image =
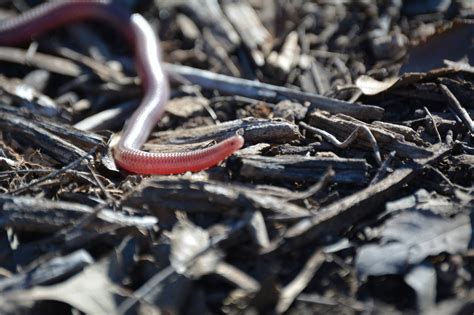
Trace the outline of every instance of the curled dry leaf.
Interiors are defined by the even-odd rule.
[[[221,258],[217,250],[208,250],[211,244],[208,232],[186,220],[182,220],[177,224],[175,225],[170,236],[171,244],[171,251],[170,260],[171,264],[176,271],[187,276],[196,278],[214,271]]]

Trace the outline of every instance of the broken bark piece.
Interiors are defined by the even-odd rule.
[[[295,120],[301,120],[305,118],[307,111],[307,107],[304,106],[298,103],[292,102],[288,100],[284,100],[275,105],[273,109],[273,113],[274,117],[279,117],[295,123]]]
[[[42,152],[46,153],[54,159],[66,164],[80,158],[86,154],[86,152],[80,148],[44,129],[36,124],[21,117],[4,113],[0,117],[0,131],[5,132],[10,132],[11,136],[17,137],[21,135],[22,136],[21,140],[27,140],[36,147],[41,148]]]
[[[255,10],[245,1],[239,0],[241,1],[224,1],[223,8],[226,15],[237,30],[243,41],[250,51],[253,59],[257,66],[263,66],[265,62],[264,58],[267,53],[268,47],[266,47],[270,44],[271,36],[269,32],[261,22]]]
[[[278,143],[285,143],[301,139],[302,137],[297,126],[287,121],[274,119],[274,120],[249,118],[245,119],[231,121],[216,125],[186,129],[153,133],[154,138],[153,143],[162,142],[173,144],[186,144],[194,142],[198,142],[214,140],[219,141],[234,135],[236,131],[242,128],[244,129],[244,136],[246,143],[257,143],[261,142]]]
[[[203,97],[180,97],[182,98],[172,99],[167,102],[165,110],[169,113],[177,117],[182,118],[189,118],[195,115],[204,113],[207,106],[209,106],[209,100]]]
[[[385,34],[378,36],[370,36],[370,42],[372,50],[377,59],[387,59],[391,60],[400,58],[402,56],[406,53],[406,47],[408,42],[408,38],[404,34],[400,33],[396,33],[394,34]]]
[[[271,196],[264,190],[261,191],[254,186],[247,186],[235,184],[228,184],[224,185],[220,182],[212,180],[202,180],[191,177],[185,177],[171,176],[167,177],[151,178],[143,182],[137,189],[125,202],[127,205],[143,207],[144,205],[159,217],[166,216],[170,216],[170,212],[178,209],[182,211],[193,212],[216,213],[221,214],[226,211],[229,212],[239,209],[251,209],[260,210],[273,217],[285,220],[292,220],[303,217],[308,216],[308,210],[288,202],[275,196]]]
[[[290,32],[286,38],[280,53],[274,51],[268,56],[267,61],[267,65],[272,68],[281,79],[285,78],[296,65],[298,64],[301,50],[298,43],[298,32],[294,31]]]
[[[382,118],[384,112],[383,108],[377,106],[358,104],[330,98],[315,94],[303,92],[295,89],[258,82],[219,74],[208,71],[181,65],[164,64],[163,68],[171,77],[176,76],[182,76],[190,82],[198,85],[206,89],[215,89],[222,92],[237,95],[258,99],[269,99],[278,101],[284,99],[290,99],[301,102],[307,101],[311,103],[310,112],[314,111],[318,109],[327,111],[331,113],[343,113],[362,120],[378,120]]]
[[[214,34],[208,28],[204,28],[202,32],[203,34],[202,49],[208,60],[213,66],[210,70],[216,72],[230,75],[240,77],[240,73],[239,68],[235,64],[232,59],[229,58],[229,53],[225,47],[223,47],[222,42],[218,40]]]
[[[54,201],[46,199],[20,196],[0,195],[0,226],[9,226],[16,229],[40,232],[56,232],[60,229],[71,225],[89,215],[94,215],[96,209],[82,204],[62,201]],[[122,227],[125,226],[139,226],[147,228],[154,226],[157,222],[156,218],[149,216],[138,216],[128,215],[108,209],[102,209],[90,226],[88,228],[95,229],[114,226]]]
[[[409,127],[402,125],[379,121],[374,121],[371,125],[385,129],[403,135],[405,139],[418,145],[424,146],[424,147],[428,146],[428,143],[424,141],[416,131]]]
[[[0,88],[4,94],[9,96],[15,100],[15,103],[19,103],[22,107],[27,108],[39,114],[51,117],[61,117],[64,111],[56,102],[46,95],[40,92],[31,86],[16,78],[10,79],[0,75]]]
[[[0,105],[0,117],[3,116],[6,118],[14,120],[16,119],[33,124],[64,139],[66,139],[83,149],[88,150],[94,147],[98,146],[104,149],[106,146],[106,138],[96,134],[85,132],[69,126],[26,111],[17,111],[14,107]]]
[[[88,131],[103,130],[107,129],[111,130],[116,129],[120,129],[123,125],[127,118],[129,118],[133,111],[139,105],[138,101],[133,100],[131,101],[125,102],[114,107],[99,112],[93,115],[91,115],[80,121],[74,124],[74,128],[84,131]]]
[[[68,255],[59,257],[55,257],[47,261],[42,262],[42,264],[33,270],[25,271],[20,272],[9,278],[7,277],[0,279],[0,291],[3,294],[10,291],[27,289],[36,286],[50,284],[56,280],[61,279],[81,270],[94,262],[93,258],[85,249],[80,249]]]
[[[234,50],[240,43],[240,38],[239,36],[224,14],[217,0],[155,0],[155,5],[159,8],[181,8],[202,28],[209,28],[213,34],[213,35],[223,46],[227,52]]]
[[[310,115],[309,125],[317,126],[321,129],[325,130],[336,136],[344,139],[348,137],[357,127],[362,125],[368,127],[375,138],[381,150],[390,152],[392,151],[396,151],[397,155],[414,159],[427,157],[432,154],[430,150],[415,145],[404,140],[404,136],[400,134],[365,123],[344,115],[338,115],[330,116],[321,112],[315,112]],[[354,142],[354,146],[368,150],[372,150],[372,146],[369,141],[363,138],[360,138]]]
[[[272,251],[280,249],[288,250],[305,244],[312,241],[325,234],[335,234],[353,225],[363,218],[376,212],[381,211],[380,204],[393,197],[396,192],[416,177],[426,166],[439,160],[446,156],[452,149],[442,144],[433,146],[433,153],[431,157],[417,161],[419,162],[406,167],[398,169],[377,183],[322,208],[310,218],[303,219],[288,230],[280,241],[274,242]]]
[[[306,155],[310,154],[313,155],[317,152],[316,143],[314,147],[313,144],[304,146],[298,145],[284,144],[279,145],[274,145],[263,148],[264,155],[274,156],[283,155]],[[262,152],[246,152],[241,150],[240,153],[247,155],[257,154]],[[328,144],[328,148],[332,147]]]
[[[301,60],[308,59],[309,67],[305,68],[303,74],[299,76],[299,81],[301,84],[302,89],[306,92],[318,94],[323,95],[330,89],[330,85],[329,80],[330,75],[327,69],[317,62],[314,57],[308,56],[300,57],[300,68],[304,68],[301,65]]]
[[[335,175],[331,178],[333,182],[348,183],[354,184],[358,183],[362,184],[368,181],[367,171],[369,166],[364,159],[325,158],[319,157],[293,156],[293,155],[269,157],[265,156],[246,156],[237,154],[241,161],[240,176],[249,180],[270,180],[281,181],[290,183],[297,182],[304,182],[313,183],[319,181],[330,167],[335,171]]]

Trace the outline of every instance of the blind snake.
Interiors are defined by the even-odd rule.
[[[42,4],[16,17],[0,22],[0,45],[16,45],[30,41],[35,37],[62,26],[86,20],[97,20],[106,22],[117,30],[134,50],[136,67],[144,91],[141,103],[125,125],[118,143],[113,149],[115,161],[122,168],[130,172],[141,174],[177,174],[189,171],[200,171],[216,165],[241,148],[244,144],[244,140],[240,132],[218,143],[203,149],[183,152],[169,153],[153,153],[140,150],[156,123],[160,119],[169,96],[169,86],[168,81],[161,67],[159,55],[160,51],[159,42],[150,24],[139,14],[130,14],[108,0],[72,0],[68,1],[55,1]]]

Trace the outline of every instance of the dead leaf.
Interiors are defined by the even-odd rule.
[[[372,244],[363,246],[357,254],[356,265],[358,272],[361,277],[391,274],[404,274],[409,267],[423,261],[426,257],[444,252],[453,254],[465,252],[468,247],[472,232],[471,224],[469,216],[461,214],[453,218],[444,218],[427,211],[402,212],[402,214],[387,221],[382,232],[381,244]]]

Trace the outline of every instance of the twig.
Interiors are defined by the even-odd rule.
[[[374,155],[374,157],[378,165],[382,165],[382,161],[379,147],[377,142],[375,138],[369,128],[363,125],[359,127],[365,133],[367,138],[371,145],[373,149]]]
[[[249,292],[257,292],[260,288],[260,284],[255,279],[248,275],[243,272],[232,265],[225,262],[220,262],[216,267],[215,274],[220,276],[242,289]]]
[[[66,76],[75,77],[79,76],[82,72],[81,68],[75,63],[67,59],[37,52],[32,55],[29,49],[26,51],[23,49],[8,47],[0,47],[0,60],[20,64],[33,66]]]
[[[474,147],[466,145],[466,144],[461,142],[457,140],[453,143],[460,145],[464,151],[464,152],[469,154],[474,155]]]
[[[325,260],[325,256],[319,248],[313,254],[306,263],[304,267],[300,273],[296,276],[294,280],[287,285],[282,291],[278,302],[276,308],[277,313],[282,313],[286,311],[290,306],[293,302],[296,297],[303,291],[312,279],[317,270],[321,267]]]
[[[95,114],[91,115],[84,119],[74,124],[74,127],[80,130],[87,131],[99,130],[108,129],[113,129],[115,124],[123,123],[129,114],[137,107],[138,103],[136,100],[131,100],[123,103],[117,106],[99,112]]]
[[[24,170],[20,170],[2,171],[0,172],[0,176],[7,175],[15,174],[15,175],[19,174],[38,173],[49,173],[52,171],[49,169],[26,169]]]
[[[311,126],[316,126],[334,135],[341,137],[348,137],[358,126],[365,126],[370,129],[371,134],[375,137],[379,146],[387,152],[396,151],[398,156],[414,159],[425,158],[431,156],[432,152],[424,147],[405,140],[405,137],[413,138],[411,132],[406,132],[408,128],[397,128],[394,124],[380,123],[375,123],[368,124],[346,115],[340,114],[331,116],[323,112],[317,111],[310,114],[308,124]],[[356,147],[368,150],[373,150],[373,144],[364,137],[352,145]]]
[[[304,128],[313,132],[323,137],[332,144],[338,148],[343,149],[347,148],[351,144],[356,140],[361,131],[363,131],[371,145],[374,153],[374,157],[378,165],[382,165],[382,162],[379,147],[375,138],[368,127],[362,125],[357,127],[342,143],[335,137],[331,134],[325,131],[311,126],[303,122],[300,122],[300,126],[304,127]]]
[[[108,204],[100,204],[94,207],[93,212],[85,215],[73,224],[65,228],[58,231],[55,235],[57,237],[62,236],[66,239],[67,238],[71,238],[80,233],[79,232],[95,220],[103,210],[107,208]]]
[[[152,293],[154,289],[158,287],[158,285],[169,277],[176,273],[175,269],[170,265],[168,265],[150,279],[134,292],[132,296],[123,301],[119,306],[117,310],[117,314],[127,314],[127,311],[135,305],[139,301],[146,301],[147,296]],[[207,246],[190,258],[185,264],[186,268],[188,268],[194,264],[196,260],[215,248],[224,241],[230,237],[230,235],[235,233],[241,230],[248,225],[248,220],[241,220],[233,225],[232,228],[223,235],[221,237],[211,238]]]
[[[296,192],[291,195],[292,196],[286,197],[282,197],[287,201],[294,201],[306,199],[316,194],[324,188],[331,180],[334,176],[335,175],[335,171],[330,167],[329,167],[325,174],[322,177],[317,183],[313,185],[308,189],[304,191],[300,192]]]
[[[9,192],[11,194],[16,194],[22,192],[31,188],[49,179],[53,178],[66,171],[74,168],[78,166],[85,159],[91,155],[94,154],[97,149],[97,147],[95,147],[90,150],[84,155],[78,158],[65,166],[58,170],[56,170],[45,176],[36,180],[31,181],[31,182],[26,185]]]
[[[275,240],[266,253],[274,253],[278,251],[287,251],[311,242],[315,242],[320,236],[330,234],[336,234],[349,227],[363,218],[380,210],[380,204],[383,204],[387,198],[391,197],[406,184],[415,179],[418,174],[425,169],[428,164],[434,163],[440,160],[451,152],[451,148],[441,144],[433,146],[431,157],[413,163],[408,167],[398,169],[374,185],[368,187],[322,208],[310,218],[306,218],[301,220],[286,231],[282,238]]]
[[[312,103],[320,109],[333,113],[343,113],[359,119],[368,120],[372,119],[376,120],[381,118],[384,112],[383,108],[377,106],[369,105],[354,104],[340,100],[328,98],[320,95],[304,92],[294,89],[228,76],[186,66],[169,64],[164,63],[163,67],[166,72],[172,76],[181,76],[193,83],[207,89],[215,89],[225,93],[235,94],[252,98],[261,99],[273,99],[277,100],[286,99],[293,99],[302,102],[308,101]]]
[[[303,122],[300,122],[300,126],[304,127],[306,129],[311,131],[316,134],[320,135],[336,147],[342,149],[344,149],[348,147],[357,137],[359,132],[359,128],[358,127],[342,142],[339,141],[336,137],[331,134],[330,133],[318,128],[313,127]]]
[[[427,168],[428,168],[436,173],[450,186],[451,190],[454,190],[454,188],[467,192],[471,192],[474,191],[472,188],[470,189],[466,187],[464,187],[460,185],[455,184],[448,178],[442,172],[436,168],[430,165],[428,165]]]
[[[225,1],[223,3],[224,11],[232,24],[236,29],[242,40],[249,50],[252,57],[257,66],[262,67],[265,63],[266,46],[272,41],[272,36],[262,23],[258,15],[250,4],[246,1]]]
[[[433,116],[432,116],[430,112],[426,106],[423,107],[425,111],[430,118],[432,122],[433,126],[434,129],[437,136],[439,142],[441,143],[442,141],[442,139],[437,127],[437,125],[435,121]]]
[[[308,156],[288,155],[271,156],[253,155],[249,154],[240,156],[241,167],[240,168],[240,177],[255,181],[264,181],[273,180],[287,183],[290,182],[302,182],[311,183],[318,182],[330,166],[334,169],[335,173],[331,182],[364,184],[369,181],[367,176],[368,166],[365,159],[349,158]]]
[[[115,205],[117,201],[113,198],[113,197],[107,190],[103,184],[99,179],[95,171],[90,164],[87,164],[87,166],[93,177],[95,181],[105,196],[107,200],[109,205]]]
[[[460,103],[454,95],[448,88],[447,86],[443,84],[439,84],[439,86],[444,95],[447,97],[451,108],[452,108],[469,130],[471,134],[474,134],[474,123],[470,117],[467,111],[462,107]]]
[[[384,176],[387,172],[394,157],[395,157],[396,151],[392,151],[387,158],[382,164],[374,177],[370,183],[370,185],[373,185],[380,181]]]

